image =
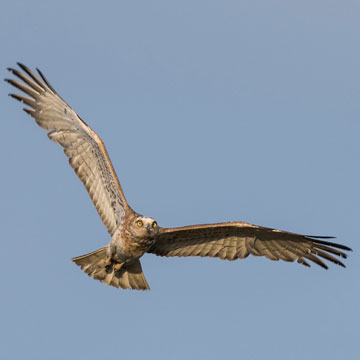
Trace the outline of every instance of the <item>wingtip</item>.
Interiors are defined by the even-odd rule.
[[[317,239],[336,239],[336,237],[334,236],[327,236],[311,235],[305,235],[305,237]]]
[[[13,79],[5,78],[4,81],[16,87],[18,87],[16,85],[16,81]]]
[[[44,76],[39,68],[35,67],[37,68],[35,68],[39,75],[42,77]]]
[[[34,114],[34,110],[32,109],[27,108],[23,108],[23,112],[24,111],[31,116],[34,117],[33,114]]]
[[[24,69],[28,69],[27,66],[26,67],[23,63],[19,62],[16,62],[16,63],[20,68]]]
[[[53,87],[47,79],[43,74],[39,68],[36,68],[36,70],[40,76],[41,78],[51,91],[55,94],[57,94],[56,90]]]
[[[47,84],[49,87],[49,83],[48,85],[47,80],[40,69],[39,68],[35,68],[38,73],[44,82],[47,83]]]

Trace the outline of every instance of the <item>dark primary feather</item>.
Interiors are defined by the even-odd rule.
[[[36,68],[37,72],[38,72],[42,79],[46,84],[52,91],[53,93],[57,94],[57,92],[55,90],[46,78],[38,68]],[[19,62],[18,65],[20,66]],[[24,66],[23,64],[22,66]]]
[[[268,228],[253,225],[242,222],[225,223],[205,225],[198,225],[169,229],[162,229],[155,244],[147,252],[162,256],[185,256],[216,257],[229,260],[242,259],[251,254],[255,256],[264,256],[272,260],[297,261],[306,266],[310,266],[306,260],[311,261],[326,269],[329,267],[321,260],[321,258],[341,266],[346,267],[337,257],[346,259],[347,255],[343,251],[352,251],[347,246],[322,240],[333,238],[331,237],[302,235]]]
[[[20,62],[17,62],[17,65],[27,74],[44,90],[46,90],[46,86],[45,88],[44,85],[32,71]],[[57,92],[52,88],[48,82],[46,82],[46,83],[51,90],[55,93]],[[11,69],[9,68],[7,69],[14,72],[14,69]],[[37,71],[39,72],[38,68]]]

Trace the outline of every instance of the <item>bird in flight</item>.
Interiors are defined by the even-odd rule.
[[[149,289],[139,259],[146,253],[169,257],[185,257],[189,256],[212,257],[229,260],[244,259],[250,254],[257,256],[264,256],[271,260],[295,261],[309,267],[309,262],[316,263],[327,270],[326,260],[345,267],[339,259],[348,257],[344,251],[352,251],[347,246],[328,241],[331,237],[303,235],[254,225],[243,222],[229,222],[171,228],[160,227],[154,219],[137,213],[128,205],[104,144],[101,139],[57,93],[39,69],[38,76],[22,63],[17,63],[22,72],[13,68],[7,69],[20,80],[4,79],[9,83],[27,95],[8,94],[12,97],[28,106],[24,111],[34,118],[37,124],[47,132],[50,139],[62,146],[71,166],[84,185],[100,217],[111,236],[109,244],[93,252],[71,259],[90,276],[110,286],[142,290]]]

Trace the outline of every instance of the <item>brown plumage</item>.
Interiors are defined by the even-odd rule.
[[[29,96],[9,94],[29,107],[24,110],[35,119],[38,125],[47,131],[50,139],[62,146],[71,166],[84,185],[111,237],[110,244],[93,252],[73,259],[88,275],[108,285],[117,287],[143,290],[150,289],[143,273],[139,259],[146,252],[161,256],[186,256],[215,257],[228,260],[243,259],[249,255],[264,256],[271,260],[296,261],[306,266],[313,262],[327,269],[326,260],[345,267],[340,258],[346,259],[345,251],[350,251],[350,247],[327,241],[330,237],[302,235],[240,222],[232,222],[204,225],[196,225],[177,228],[160,228],[154,219],[137,214],[128,205],[104,144],[100,138],[56,92],[41,72],[37,69],[40,78],[24,65],[17,63],[23,72],[11,68],[7,69],[21,80],[4,79],[9,83]]]

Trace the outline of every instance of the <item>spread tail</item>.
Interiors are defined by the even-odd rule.
[[[142,267],[138,258],[128,263],[119,264],[112,262],[109,266],[106,251],[107,247],[104,247],[91,253],[71,259],[78,265],[90,276],[108,285],[125,289],[150,290],[149,286],[142,271]],[[113,269],[115,265],[117,269]]]

